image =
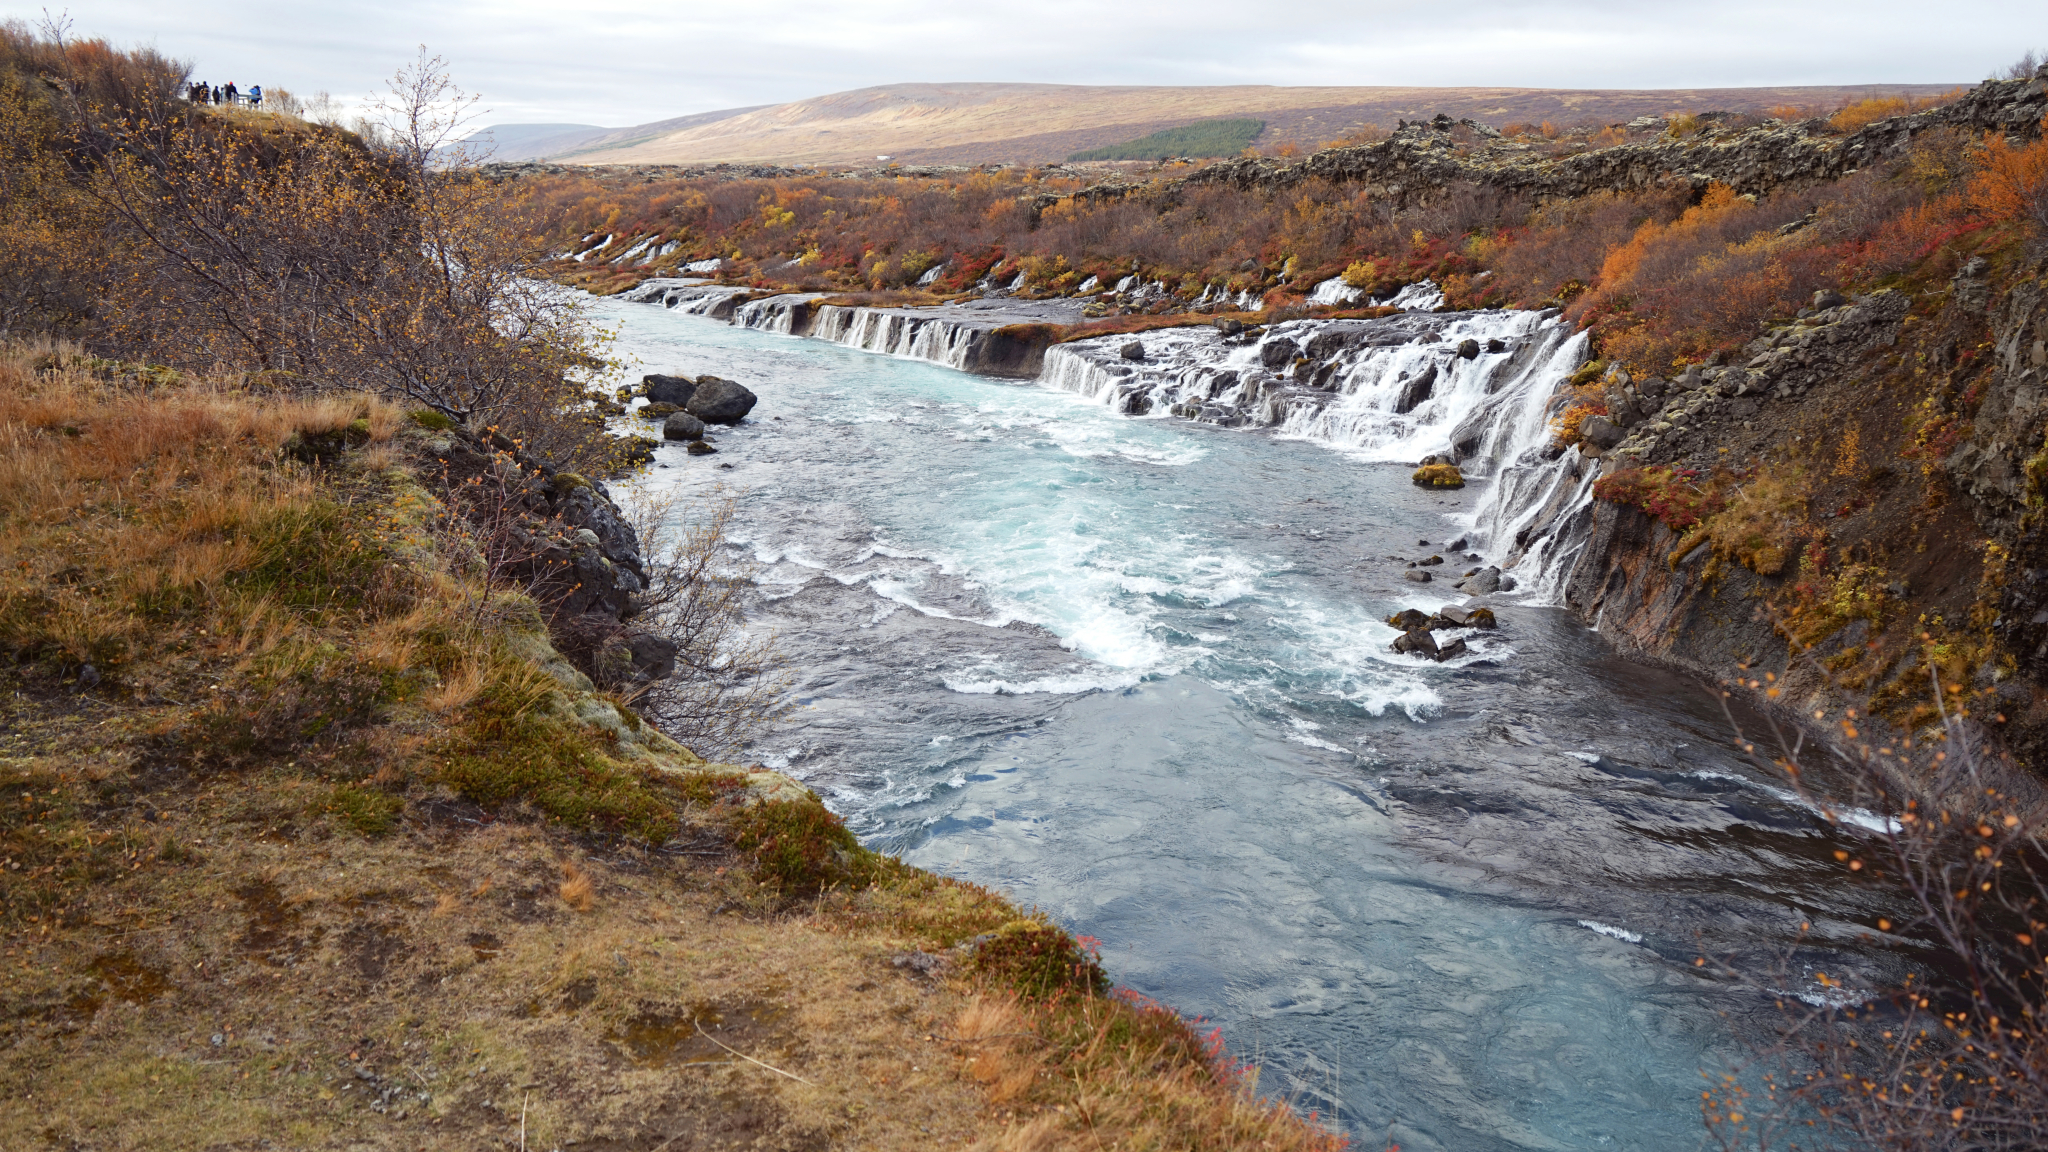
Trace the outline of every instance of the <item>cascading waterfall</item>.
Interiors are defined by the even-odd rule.
[[[943,318],[898,310],[857,307],[827,306],[818,309],[811,335],[818,338],[881,354],[930,361],[966,371],[979,341],[984,337],[987,329]]]
[[[1473,546],[1493,562],[1518,571],[1521,588],[1537,600],[1554,600],[1583,543],[1582,512],[1590,505],[1593,474],[1577,454],[1551,451],[1548,422],[1561,382],[1585,359],[1586,340],[1548,312],[1489,311],[1466,313],[1412,313],[1376,320],[1302,320],[1273,325],[1253,340],[1195,327],[1151,331],[1136,338],[1141,358],[1130,358],[1131,337],[1107,337],[1056,346],[1048,351],[1040,383],[1098,400],[1131,415],[1167,414],[1237,427],[1273,427],[1280,435],[1318,442],[1363,460],[1411,464],[1431,455],[1453,458],[1470,477],[1491,479],[1468,519]]]

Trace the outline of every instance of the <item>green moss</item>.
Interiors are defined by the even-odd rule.
[[[733,815],[730,825],[736,847],[752,857],[758,878],[775,885],[784,895],[807,895],[829,888],[872,883],[880,857],[861,846],[841,820],[813,796],[800,800],[767,800],[747,806]]]
[[[429,749],[440,779],[474,802],[492,808],[522,801],[549,818],[578,830],[614,832],[656,845],[667,841],[681,827],[676,805],[653,773],[625,765],[602,752],[586,729],[533,706],[521,708],[517,699],[494,698],[487,687],[480,706],[450,738]]]
[[[1604,360],[1596,359],[1587,362],[1572,373],[1567,382],[1571,387],[1578,388],[1594,383],[1604,374],[1608,363]]]
[[[411,421],[417,426],[431,430],[442,431],[452,429],[455,423],[450,417],[432,409],[417,409],[408,414]]]
[[[404,804],[403,798],[375,788],[353,784],[342,784],[333,789],[320,808],[339,822],[367,836],[382,836],[393,830]]]
[[[1044,998],[1069,990],[1087,994],[1104,990],[1109,983],[1092,948],[1055,925],[1039,918],[1014,919],[977,941],[967,968],[973,974],[1026,996]]]
[[[591,488],[588,480],[579,474],[573,472],[563,471],[555,474],[550,481],[550,487],[557,493],[566,494],[580,488]]]

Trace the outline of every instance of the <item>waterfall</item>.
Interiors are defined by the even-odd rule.
[[[1172,415],[1234,427],[1269,427],[1282,436],[1319,442],[1360,460],[1411,465],[1428,455],[1451,457],[1470,478],[1490,480],[1467,519],[1472,545],[1492,562],[1517,570],[1521,588],[1539,600],[1554,600],[1583,543],[1583,512],[1590,506],[1593,471],[1576,453],[1552,450],[1548,425],[1562,382],[1586,356],[1586,338],[1548,312],[1482,311],[1462,313],[1413,312],[1377,320],[1299,320],[1273,325],[1253,338],[1228,336],[1213,327],[1186,327],[1078,341],[1048,349],[1039,383],[1097,400],[1130,415]],[[1124,354],[1135,340],[1142,358]]]

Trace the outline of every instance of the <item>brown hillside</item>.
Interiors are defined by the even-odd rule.
[[[1926,94],[1945,90],[1948,85],[1880,85],[1648,90],[1561,90],[1506,88],[1285,87],[1264,86],[1140,87],[965,83],[888,85],[839,93],[682,124],[664,122],[623,130],[572,155],[577,163],[871,163],[878,154],[913,163],[1044,162],[1087,148],[1118,143],[1188,121],[1225,116],[1253,116],[1270,121],[1264,141],[1296,140],[1307,148],[1373,123],[1390,128],[1399,120],[1425,118],[1441,113],[1491,122],[1613,123],[1648,114],[1711,110],[1758,111],[1781,105],[1826,109],[1874,94]]]

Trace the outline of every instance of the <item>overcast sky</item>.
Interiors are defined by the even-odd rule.
[[[1467,1],[1456,6],[1379,0],[1253,4],[1212,0],[1033,0],[774,0],[768,3],[632,0],[445,2],[167,3],[161,0],[95,0],[68,9],[75,36],[100,36],[123,46],[147,43],[194,66],[196,79],[273,86],[360,103],[423,44],[446,57],[459,84],[483,97],[487,123],[568,122],[620,126],[713,109],[779,102],[870,85],[907,81],[1016,81],[1103,84],[1415,85],[1646,88],[1814,84],[1975,82],[2034,46],[2048,48],[2048,3],[2006,0],[1654,3],[1637,0]]]

